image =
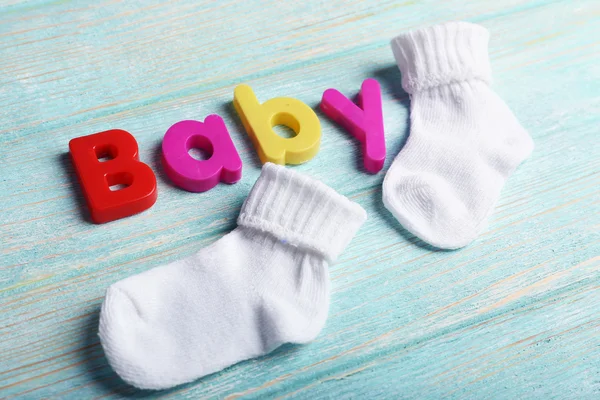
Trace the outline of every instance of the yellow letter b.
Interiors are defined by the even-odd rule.
[[[301,164],[311,159],[318,153],[321,134],[320,122],[314,111],[307,105],[301,101],[293,98],[284,97],[272,98],[261,105],[249,85],[238,85],[234,91],[234,106],[247,132],[255,146],[262,163],[270,162],[283,165],[288,164]],[[296,135],[291,138],[284,138],[278,135],[272,128],[277,125],[284,125],[293,130]]]

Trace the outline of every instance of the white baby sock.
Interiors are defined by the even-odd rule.
[[[449,249],[463,247],[472,241],[485,226],[505,181],[519,164],[528,157],[533,149],[533,141],[506,105],[489,86],[491,75],[487,49],[489,34],[484,27],[464,22],[453,22],[403,34],[393,39],[391,46],[402,75],[402,86],[411,96],[411,128],[408,140],[388,171],[383,184],[383,202],[405,228],[423,240],[437,247]]]
[[[116,283],[109,288],[101,310],[99,336],[110,365],[127,382],[139,388],[150,389],[163,389],[191,381],[241,361],[266,354],[284,343],[305,343],[314,339],[322,329],[327,318],[329,303],[329,279],[327,265],[337,258],[366,219],[366,213],[361,207],[322,183],[280,166],[267,163],[244,204],[235,230],[189,258],[149,270]]]

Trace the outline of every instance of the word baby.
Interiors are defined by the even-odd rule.
[[[131,134],[123,130],[114,129],[72,139],[69,143],[70,154],[92,219],[95,223],[105,223],[141,212],[151,207],[157,200],[156,178],[150,167],[139,160],[137,142]],[[262,163],[270,162],[282,165],[303,163],[311,159],[318,153],[321,135],[320,123],[316,114],[308,105],[297,99],[285,97],[273,98],[261,104],[248,84],[235,87],[233,103],[247,133],[251,139]],[[209,115],[204,121],[186,120],[175,123],[165,133],[162,144],[162,160],[167,175],[177,186],[192,192],[208,191],[220,182],[232,184],[240,180],[242,173],[242,162],[222,118],[218,115]],[[358,97],[358,106],[335,89],[327,89],[322,96],[321,109],[326,115],[349,131],[362,145],[365,169],[372,173],[380,172],[386,157],[380,87],[376,80],[368,79],[363,82]],[[272,128],[277,125],[284,125],[296,132],[294,137],[284,138],[276,134]],[[204,150],[210,156],[205,160],[197,160],[188,153],[194,148]]]

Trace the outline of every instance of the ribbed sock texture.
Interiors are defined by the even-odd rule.
[[[329,279],[327,265],[337,258],[366,219],[366,213],[362,208],[320,182],[282,167],[267,163],[243,206],[236,229],[218,241],[186,259],[147,271],[113,284],[108,290],[101,310],[99,336],[110,365],[128,384],[145,389],[164,389],[191,381],[241,361],[266,354],[284,343],[305,343],[314,339],[325,325],[329,304]]]
[[[484,228],[498,198],[505,181],[519,164],[528,157],[533,149],[533,141],[503,101],[490,88],[491,74],[488,55],[489,32],[481,26],[463,22],[452,22],[403,34],[393,39],[391,46],[402,75],[402,85],[411,98],[410,134],[405,146],[393,162],[383,182],[383,200],[385,205],[406,229],[433,246],[448,249],[460,248],[472,242]]]

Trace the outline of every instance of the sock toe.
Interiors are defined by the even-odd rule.
[[[145,388],[143,376],[145,375],[141,368],[142,362],[136,356],[138,346],[135,342],[134,333],[141,319],[140,309],[133,299],[125,292],[111,285],[108,289],[101,311],[99,326],[99,337],[106,356],[113,370],[126,382],[136,387]]]
[[[444,249],[455,249],[465,246],[474,240],[477,235],[477,228],[464,204],[453,192],[451,187],[442,179],[433,174],[422,173],[418,175],[407,175],[391,179],[386,178],[383,187],[383,200],[386,207],[407,230],[426,242],[436,247]]]

